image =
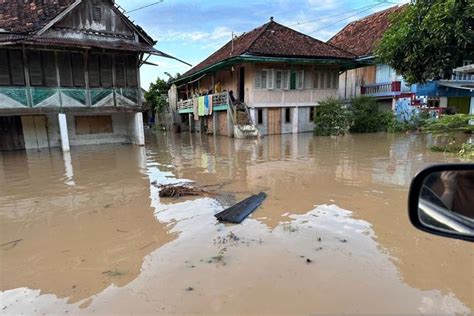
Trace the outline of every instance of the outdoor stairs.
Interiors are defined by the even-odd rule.
[[[232,106],[233,110],[232,114],[234,126],[234,138],[250,138],[259,136],[258,130],[252,121],[247,105],[243,102],[239,102]]]

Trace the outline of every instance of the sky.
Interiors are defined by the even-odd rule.
[[[162,0],[162,2],[127,14],[131,20],[142,27],[151,36],[157,41],[155,48],[189,63],[194,66],[225,44],[231,39],[232,33],[240,35],[264,24],[272,17],[277,22],[324,41],[328,40],[348,23],[370,14],[398,4],[405,4],[408,0],[256,0]],[[150,83],[156,81],[157,77],[167,80],[166,72],[174,76],[177,73],[183,73],[192,67],[175,60],[161,57],[152,56],[148,60],[159,66],[142,65],[141,70],[141,85],[144,89],[148,89]],[[119,0],[115,2],[126,10],[130,11],[157,2],[157,0]]]

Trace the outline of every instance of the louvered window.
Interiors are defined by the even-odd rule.
[[[32,86],[39,86],[43,85],[43,70],[41,56],[40,52],[36,51],[29,51],[28,54],[28,67],[30,79],[30,82]]]
[[[58,66],[60,78],[60,86],[63,87],[72,87],[73,85],[72,72],[72,67],[70,55],[69,53],[64,53],[60,52],[62,53],[58,53]]]
[[[8,51],[6,50],[0,50],[0,85],[5,86],[11,85],[10,75],[9,70],[9,64]]]
[[[95,54],[90,54],[88,60],[88,66],[89,82],[89,86],[92,87],[99,87],[100,85],[100,64],[99,55]]]
[[[25,84],[25,78],[23,60],[22,51],[18,50],[10,50],[9,53],[10,70],[12,85],[17,86],[24,86]]]
[[[72,68],[73,82],[75,87],[84,87],[85,85],[85,75],[84,58],[83,54],[79,53],[71,53]]]
[[[126,72],[127,84],[128,87],[137,87],[138,84],[137,79],[137,68],[136,57],[134,56],[127,56]]]
[[[57,75],[56,70],[56,65],[55,56],[54,52],[46,51],[41,52],[42,58],[44,77],[44,82],[45,86],[50,87],[54,87],[58,85]]]
[[[101,55],[100,60],[100,68],[101,86],[104,87],[111,87],[112,85],[112,60],[110,55]]]
[[[125,74],[125,64],[124,57],[122,56],[116,56],[115,59],[115,86],[120,87],[125,87],[126,83]]]

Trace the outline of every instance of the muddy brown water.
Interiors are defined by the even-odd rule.
[[[349,135],[337,138],[314,137],[310,134],[272,136],[257,140],[237,140],[223,137],[184,134],[149,136],[146,147],[115,145],[77,147],[64,156],[59,150],[4,152],[0,156],[0,310],[2,315],[35,314],[95,314],[99,315],[160,314],[253,314],[257,315],[338,313],[407,314],[471,314],[474,308],[474,249],[466,242],[442,238],[417,231],[409,224],[406,209],[407,189],[413,175],[429,163],[457,161],[451,156],[426,150],[429,137],[416,135]],[[216,222],[214,214],[242,198],[264,190],[268,196],[261,207],[240,225],[227,225]],[[159,199],[155,181],[159,184],[192,181],[214,192],[216,196],[173,199]]]

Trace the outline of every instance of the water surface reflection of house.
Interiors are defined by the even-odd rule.
[[[155,41],[141,28],[128,19],[113,0],[79,0],[37,1],[9,0],[0,4],[0,150],[25,149],[61,146],[65,150],[69,150],[69,145],[112,143],[134,143],[140,145],[144,143],[141,109],[141,98],[139,66],[144,63],[144,55],[149,54],[171,57],[153,48]]]

